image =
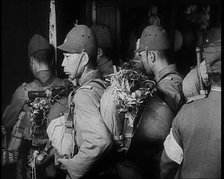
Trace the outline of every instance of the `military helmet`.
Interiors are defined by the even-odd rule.
[[[208,34],[207,44],[204,49],[203,53],[205,60],[207,71],[207,72],[211,74],[212,73],[221,73],[221,29],[219,28],[215,29],[212,29]]]
[[[91,29],[92,29],[96,36],[98,43],[98,47],[103,48],[111,48],[112,46],[111,34],[108,28],[108,27],[100,25],[95,25],[97,24],[93,25],[92,25]]]
[[[63,44],[57,47],[59,49],[66,52],[71,53],[80,53],[83,51],[85,51],[88,55],[93,54],[91,55],[96,55],[97,53],[97,41],[95,35],[91,29],[88,26],[84,25],[74,25],[76,26],[72,28],[67,35]]]
[[[207,72],[211,74],[212,73],[220,73],[221,75],[221,40],[219,40],[215,42],[210,44],[207,48],[206,47],[204,51],[204,55],[207,71]]]
[[[28,57],[34,53],[41,50],[52,50],[53,47],[52,46],[45,38],[38,34],[35,34],[30,40],[28,46]]]
[[[150,50],[162,50],[169,49],[170,47],[170,42],[168,36],[168,35],[165,29],[160,26],[152,25],[151,26],[147,26],[143,31],[140,40],[139,48],[135,51],[139,52],[147,49]]]

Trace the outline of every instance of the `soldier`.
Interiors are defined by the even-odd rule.
[[[173,121],[171,130],[164,143],[164,150],[162,156],[160,165],[161,171],[160,175],[162,179],[167,178],[189,178],[221,178],[221,33],[219,40],[208,44],[210,45],[204,49],[204,56],[209,79],[211,83],[211,90],[207,98],[199,99],[190,102],[184,105]]]
[[[77,151],[73,157],[67,159],[63,158],[57,159],[68,172],[68,177],[74,178],[88,177],[95,178],[93,172],[97,172],[99,170],[90,170],[95,168],[105,152],[109,149],[112,143],[110,134],[103,121],[99,111],[100,99],[104,91],[105,87],[98,70],[96,69],[97,45],[96,37],[90,28],[85,25],[77,25],[70,30],[70,31],[67,35],[63,44],[58,47],[64,54],[64,59],[62,65],[65,73],[72,82],[76,78],[80,86],[74,93],[71,93],[71,103],[70,114],[72,114],[72,118],[75,134],[75,142]]]
[[[156,81],[159,89],[164,95],[164,100],[170,107],[176,113],[180,108],[183,102],[182,83],[182,77],[177,73],[176,68],[174,64],[170,64],[169,60],[173,60],[171,58],[170,42],[168,38],[167,32],[160,26],[153,26],[153,25],[145,28],[142,33],[140,40],[139,49],[138,47],[137,52],[141,59],[141,61],[145,69],[147,74],[154,75]]]
[[[95,34],[98,42],[98,48],[97,59],[97,63],[99,70],[104,77],[112,73],[113,73],[113,52],[111,35],[109,30],[106,26],[98,25],[93,25],[91,28]]]
[[[200,90],[206,89],[205,90],[203,90],[206,91],[206,94],[209,89],[209,85],[210,85],[208,78],[207,72],[206,70],[205,61],[204,61],[200,63],[199,68],[198,67],[194,67],[185,77],[183,80],[182,87],[185,98],[187,102],[195,99],[196,98],[205,97],[205,95],[200,95]],[[199,89],[201,88],[199,79],[201,78],[201,81],[204,88],[203,89]]]
[[[136,50],[138,54],[139,58],[142,63],[147,74],[153,76],[157,84],[157,91],[154,95],[154,97],[150,99],[143,113],[133,138],[129,153],[131,158],[132,158],[141,165],[144,169],[146,177],[152,176],[152,178],[157,178],[159,174],[159,168],[160,154],[163,148],[163,142],[168,134],[174,117],[183,104],[184,100],[182,89],[182,78],[177,72],[174,64],[170,64],[171,56],[170,42],[168,38],[167,31],[160,26],[156,26],[152,25],[146,27],[143,31],[139,43],[139,48]],[[140,155],[136,155],[137,152]]]
[[[31,127],[31,109],[27,102],[29,101],[28,94],[29,91],[42,91],[46,89],[54,87],[59,88],[65,85],[65,80],[55,77],[52,72],[54,70],[52,69],[54,58],[53,53],[53,48],[48,42],[48,41],[38,34],[35,34],[31,39],[28,46],[28,51],[29,65],[32,72],[35,78],[35,80],[29,83],[24,83],[18,87],[13,95],[11,102],[7,107],[4,112],[2,118],[2,123],[6,130],[10,131],[14,125],[11,141],[8,149],[13,155],[19,151],[19,159],[17,163],[17,178],[31,178],[29,171],[27,157],[32,154],[33,150],[39,148],[43,148],[48,140],[44,129],[39,136],[34,140],[33,135],[30,131]],[[57,109],[55,114],[49,113],[50,117],[47,119],[50,120],[59,116],[61,112],[64,112],[67,108],[66,102],[67,104],[66,98],[59,103],[55,104]],[[41,172],[37,172],[41,175],[37,177],[40,177],[49,173]],[[48,172],[48,166],[41,170]],[[11,156],[13,161],[15,156]],[[52,169],[52,166],[49,166],[50,170]],[[24,171],[27,169],[27,172]]]
[[[198,70],[198,68],[196,67],[191,70],[186,76],[183,81],[183,90],[185,97],[188,100],[186,101],[194,100],[194,99],[199,97],[200,93],[200,88],[199,79],[201,78],[204,89],[208,91],[210,90],[210,83],[208,77],[208,75],[206,69],[205,61],[203,60],[200,65]],[[208,43],[211,43],[217,41],[219,38],[220,40],[221,32],[221,28],[212,28],[207,34],[202,45],[202,48],[206,48],[208,45]]]

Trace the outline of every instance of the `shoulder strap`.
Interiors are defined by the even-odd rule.
[[[21,86],[22,86],[22,87],[25,91],[29,91],[32,87],[31,88],[30,84],[28,84],[25,82],[23,82]]]
[[[67,132],[71,133],[74,126],[73,117],[74,111],[74,107],[75,107],[73,102],[72,101],[73,98],[75,94],[76,90],[74,91],[73,91],[69,94],[68,99],[69,110],[67,118],[65,120],[66,132]]]
[[[157,83],[157,84],[168,76],[172,74],[175,74],[181,77],[182,77],[178,72],[174,71],[169,73],[168,73],[163,76]]]
[[[93,79],[90,83],[92,82],[96,83],[104,89],[106,88],[106,84],[101,80],[96,79],[94,81]]]
[[[81,86],[77,88],[70,93],[68,97],[69,109],[68,117],[67,118],[65,124],[66,122],[66,128],[68,129],[72,129],[74,126],[73,116],[74,112],[75,105],[72,101],[76,92],[82,89],[92,89],[92,86],[90,85],[84,85],[82,86]],[[93,79],[95,80],[90,81],[89,84],[92,82],[94,82],[98,84],[104,88],[105,89],[106,87],[104,83],[102,82],[100,81],[102,80]]]
[[[164,99],[165,98],[163,93],[158,89],[160,88],[157,88],[157,93],[160,97],[170,108],[175,114],[174,108],[173,110],[172,106],[170,106],[171,105],[167,103]],[[168,76],[172,74],[178,75],[178,76],[182,77],[178,72],[174,71],[173,71],[169,73],[168,73],[161,78],[157,83],[157,84],[167,77]]]

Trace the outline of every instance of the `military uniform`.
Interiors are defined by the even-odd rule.
[[[188,102],[189,101],[194,100],[198,98],[202,98],[205,97],[205,94],[201,95],[199,91],[203,89],[200,89],[199,79],[201,78],[202,80],[202,85],[204,90],[205,90],[207,96],[207,93],[210,89],[210,83],[208,77],[207,71],[206,69],[205,62],[204,60],[200,63],[199,68],[197,66],[192,69],[191,70],[186,76],[183,81],[183,91],[184,95]],[[207,47],[209,43],[217,41],[219,38],[220,40],[221,32],[220,34],[221,29],[219,28],[215,29],[211,29],[206,36],[208,36],[207,37],[203,39],[202,47],[205,48]]]
[[[55,77],[51,75],[51,76],[44,84],[37,80],[37,79],[30,83],[24,83],[16,89],[11,102],[7,107],[3,115],[3,125],[8,129],[9,129],[16,124],[18,118],[17,118],[21,111],[25,112],[24,117],[21,121],[19,127],[22,137],[22,141],[21,146],[19,149],[20,156],[17,165],[17,178],[22,178],[26,174],[22,171],[27,163],[27,156],[32,153],[32,142],[33,142],[35,146],[40,146],[44,147],[48,140],[47,136],[44,132],[43,135],[38,137],[35,141],[32,141],[32,134],[29,132],[31,125],[30,117],[31,112],[30,108],[26,102],[28,99],[28,91],[41,91],[54,86],[58,88],[64,86],[65,86],[65,80],[60,79]],[[52,110],[55,110],[54,114],[50,111],[48,117],[49,121],[55,118],[60,116],[60,114],[66,112],[68,109],[67,98],[63,98],[57,102],[53,105]],[[44,75],[51,73],[48,71],[40,71],[39,74]]]
[[[182,77],[177,73],[175,65],[169,65],[167,57],[165,55],[164,59],[160,59],[160,60],[165,62],[163,66],[160,65],[156,63],[157,59],[156,60],[155,55],[153,55],[154,61],[149,60],[149,58],[152,59],[148,56],[148,52],[153,52],[167,50],[167,51],[171,49],[170,41],[168,35],[166,31],[163,27],[155,25],[150,25],[152,26],[147,26],[142,32],[136,52],[140,54],[141,52],[145,51],[146,54],[144,58],[141,58],[141,60],[146,69],[146,71],[148,70],[155,75],[155,79],[157,83],[158,88],[162,98],[169,106],[173,111],[175,113],[176,113],[183,103],[182,81]],[[156,64],[158,68],[163,68],[157,72],[152,69]]]
[[[187,100],[188,100],[194,96],[200,95],[200,88],[198,74],[197,75],[198,71],[197,68],[193,68],[186,76],[183,81],[183,92],[186,99]]]
[[[175,65],[168,65],[168,66],[159,71],[156,75],[155,73],[155,81],[156,79],[158,89],[162,97],[162,98],[169,106],[173,111],[175,114],[179,110],[182,105],[184,101],[184,99],[182,89],[182,77],[177,73]]]
[[[197,99],[193,101],[188,101],[188,103],[183,106],[173,121],[171,130],[164,143],[164,150],[161,159],[160,165],[161,171],[160,173],[161,179],[174,177],[177,178],[221,178],[221,41],[220,39],[211,43],[208,47],[204,49],[205,61],[207,70],[211,83],[211,90],[207,98]]]
[[[19,114],[22,110],[26,111],[29,110],[25,102],[28,101],[28,91],[42,91],[46,89],[54,86],[58,88],[65,86],[65,80],[58,78],[57,78],[52,75],[51,76],[45,83],[41,83],[38,79],[35,80],[30,83],[24,83],[16,89],[13,95],[12,99],[10,103],[6,108],[3,114],[2,118],[2,122],[4,126],[8,129],[12,128],[13,125],[17,122],[17,118]],[[48,71],[43,71],[38,74],[46,75],[47,73],[49,76],[50,72]],[[63,111],[63,109],[61,109],[60,108],[59,113]],[[52,116],[51,119],[53,118]]]
[[[161,154],[163,147],[163,142],[168,134],[174,117],[183,104],[184,100],[182,89],[182,77],[177,73],[176,68],[174,64],[169,64],[169,57],[167,52],[169,52],[171,47],[167,32],[163,27],[154,25],[146,27],[143,31],[140,38],[136,51],[139,55],[139,59],[140,59],[146,71],[146,73],[154,75],[154,78],[157,83],[157,91],[153,93],[153,97],[149,97],[149,99],[143,112],[139,123],[136,129],[132,142],[130,149],[130,158],[132,158],[143,168],[145,177],[147,178],[151,177],[154,178],[158,178],[159,170],[159,163]],[[136,155],[136,153],[141,153],[141,155]]]
[[[72,159],[67,159],[65,163],[65,167],[68,171],[68,172],[72,179],[81,177],[85,174],[91,169],[97,160],[101,157],[101,153],[106,150],[110,147],[112,143],[111,139],[111,135],[108,130],[103,121],[99,110],[100,104],[100,99],[104,91],[104,86],[103,81],[99,79],[100,76],[99,71],[95,70],[84,75],[79,81],[81,87],[76,91],[72,101],[74,104],[74,111],[73,116],[75,135],[75,140],[78,148],[78,152]]]
[[[169,159],[173,155],[177,155],[173,158],[177,158],[175,161],[179,161],[180,166],[175,178],[221,178],[221,92],[217,91],[213,91],[213,88],[207,98],[197,100],[184,105],[174,120],[173,123],[171,132],[174,139],[169,139],[165,144],[165,151],[161,160],[162,165],[169,161],[175,163]],[[174,146],[178,145],[176,152],[170,151],[169,147],[170,145]],[[177,142],[172,142],[174,140]]]
[[[48,63],[52,59],[46,59],[45,64],[44,69],[40,68],[36,71],[32,68],[35,66],[34,61],[38,59],[32,55],[46,49],[50,53],[52,49],[51,45],[41,35],[35,34],[31,39],[28,46],[28,57],[30,61],[32,60],[32,66],[31,69],[35,76],[35,80],[29,83],[24,83],[18,87],[13,95],[11,102],[7,107],[4,112],[2,118],[2,122],[5,128],[9,131],[13,128],[10,141],[8,145],[9,157],[9,162],[16,162],[18,158],[13,156],[12,161],[10,156],[18,153],[19,150],[19,158],[17,164],[17,178],[30,178],[27,157],[32,154],[34,150],[44,149],[48,139],[45,129],[45,125],[41,125],[41,131],[38,130],[38,136],[33,137],[30,130],[31,128],[31,116],[32,110],[28,103],[27,103],[29,99],[28,94],[29,91],[43,91],[49,88],[59,88],[65,86],[65,80],[55,77],[50,70],[45,67],[50,65]],[[65,112],[68,110],[67,99],[66,97],[58,100],[51,108],[47,116],[48,122],[53,119],[60,116],[60,114]],[[44,170],[47,171],[48,166],[45,165],[40,172],[38,170],[38,178],[45,174]],[[32,59],[30,57],[34,57]]]

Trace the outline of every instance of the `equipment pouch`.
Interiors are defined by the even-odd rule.
[[[51,142],[53,147],[55,148],[56,152],[59,156],[71,158],[74,154],[74,144],[75,146],[74,137],[74,128],[72,128],[69,130],[67,130],[66,121],[66,119],[67,115],[64,115],[51,121],[49,125],[48,124],[47,132],[49,139]]]

